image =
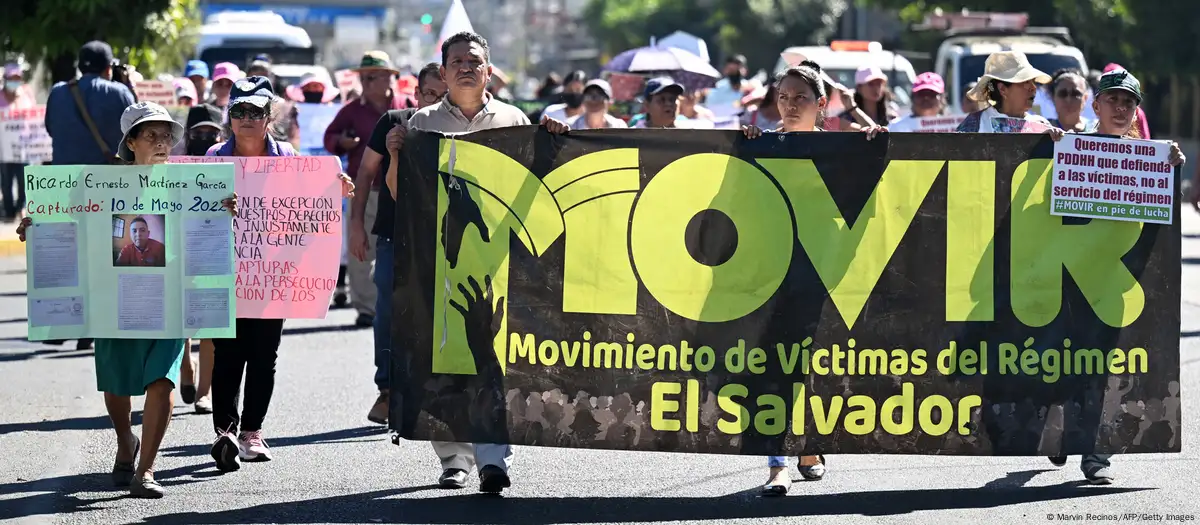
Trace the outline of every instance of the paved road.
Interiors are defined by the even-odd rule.
[[[23,259],[0,259],[0,521],[91,523],[522,523],[698,522],[719,523],[1041,523],[1050,515],[1147,513],[1200,515],[1196,478],[1200,459],[1191,437],[1200,418],[1200,403],[1190,401],[1200,384],[1200,217],[1185,211],[1182,366],[1184,453],[1176,455],[1131,455],[1116,458],[1117,485],[1109,487],[1083,486],[1076,463],[1057,471],[1043,458],[1002,458],[906,456],[832,456],[825,481],[795,484],[788,499],[764,501],[755,495],[765,476],[764,458],[521,448],[512,473],[515,485],[502,499],[480,496],[474,490],[444,491],[434,487],[439,466],[427,443],[392,444],[384,431],[364,419],[373,396],[370,331],[343,330],[354,320],[351,311],[334,311],[324,320],[287,322],[274,401],[266,424],[275,462],[245,465],[239,472],[219,476],[207,454],[211,433],[210,419],[179,408],[167,434],[157,476],[169,492],[165,500],[132,500],[107,485],[116,444],[95,385],[91,354],[26,343]]]

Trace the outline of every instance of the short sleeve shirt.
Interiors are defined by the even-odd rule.
[[[458,108],[446,98],[437,104],[419,110],[409,119],[411,128],[448,134],[456,134],[507,127],[530,125],[530,120],[521,110],[487,95],[488,99],[483,108],[473,119],[467,119]]]
[[[391,110],[385,113],[378,121],[371,134],[367,147],[382,157],[379,171],[376,175],[377,180],[384,177],[390,165],[391,158],[386,146],[386,137],[388,132],[396,126],[408,121],[418,110],[414,108],[400,110]],[[395,214],[395,202],[390,191],[378,191],[378,199],[376,217],[370,233],[386,239],[394,239]]]

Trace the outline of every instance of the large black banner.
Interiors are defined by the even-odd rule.
[[[737,132],[670,130],[585,131],[556,136],[529,126],[451,137],[413,132],[408,138],[397,213],[391,426],[406,439],[613,449],[744,454],[871,453],[994,455],[1178,452],[1181,443],[1179,382],[1180,226],[1057,217],[1050,214],[1051,139],[1042,135],[884,134],[870,142],[854,133],[769,134],[750,141]]]

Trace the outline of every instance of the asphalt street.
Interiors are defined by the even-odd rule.
[[[756,494],[766,478],[766,458],[599,451],[519,447],[512,475],[514,486],[500,498],[478,495],[474,474],[467,490],[448,491],[435,488],[439,465],[427,442],[403,442],[395,447],[384,430],[364,417],[374,397],[371,331],[345,329],[353,323],[352,310],[333,310],[325,321],[288,321],[280,355],[275,395],[265,430],[275,461],[245,465],[237,472],[220,476],[207,453],[212,437],[210,416],[193,415],[189,407],[177,407],[156,470],[168,496],[154,501],[130,499],[107,483],[116,444],[95,380],[91,353],[27,342],[24,258],[0,258],[0,522],[41,523],[436,523],[836,523],[1038,523],[1114,515],[1200,515],[1197,477],[1200,455],[1190,437],[1200,418],[1200,403],[1190,402],[1200,383],[1200,216],[1184,211],[1181,377],[1185,432],[1183,453],[1117,456],[1113,462],[1117,483],[1108,487],[1085,486],[1076,459],[1060,470],[1041,457],[1016,458],[859,455],[828,457],[829,472],[821,482],[795,482],[787,499],[762,499]]]

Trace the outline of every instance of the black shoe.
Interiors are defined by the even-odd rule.
[[[509,477],[505,471],[499,467],[492,465],[488,465],[479,470],[480,482],[479,492],[493,494],[500,494],[504,488],[510,487],[511,483]]]
[[[87,350],[92,349],[94,340],[90,338],[86,339],[81,339],[77,340],[77,350]]]
[[[189,405],[195,403],[197,391],[195,385],[191,385],[185,384],[180,387],[180,394],[183,404]]]
[[[374,321],[374,316],[366,314],[359,314],[355,322],[356,327],[362,328],[366,328],[373,327]]]
[[[439,485],[441,488],[454,489],[460,489],[465,487],[466,481],[468,474],[465,470],[452,468],[444,470],[439,479]]]
[[[211,449],[210,453],[216,463],[217,468],[222,472],[230,472],[240,470],[240,464],[238,463],[239,453],[239,446],[234,436],[229,433],[222,433],[217,439]]]
[[[45,340],[47,341],[42,341],[42,344],[46,345],[55,346],[59,346],[63,345],[66,341],[67,340]]]
[[[135,464],[138,458],[140,451],[140,439],[135,438],[135,444],[133,456],[134,460],[127,463],[116,461],[110,476],[115,487],[127,487],[133,482],[135,473]]]
[[[1068,459],[1067,456],[1051,456],[1047,459],[1056,467],[1062,467],[1066,465]]]
[[[345,308],[348,303],[348,297],[345,291],[339,291],[334,294],[333,300],[335,308]]]

